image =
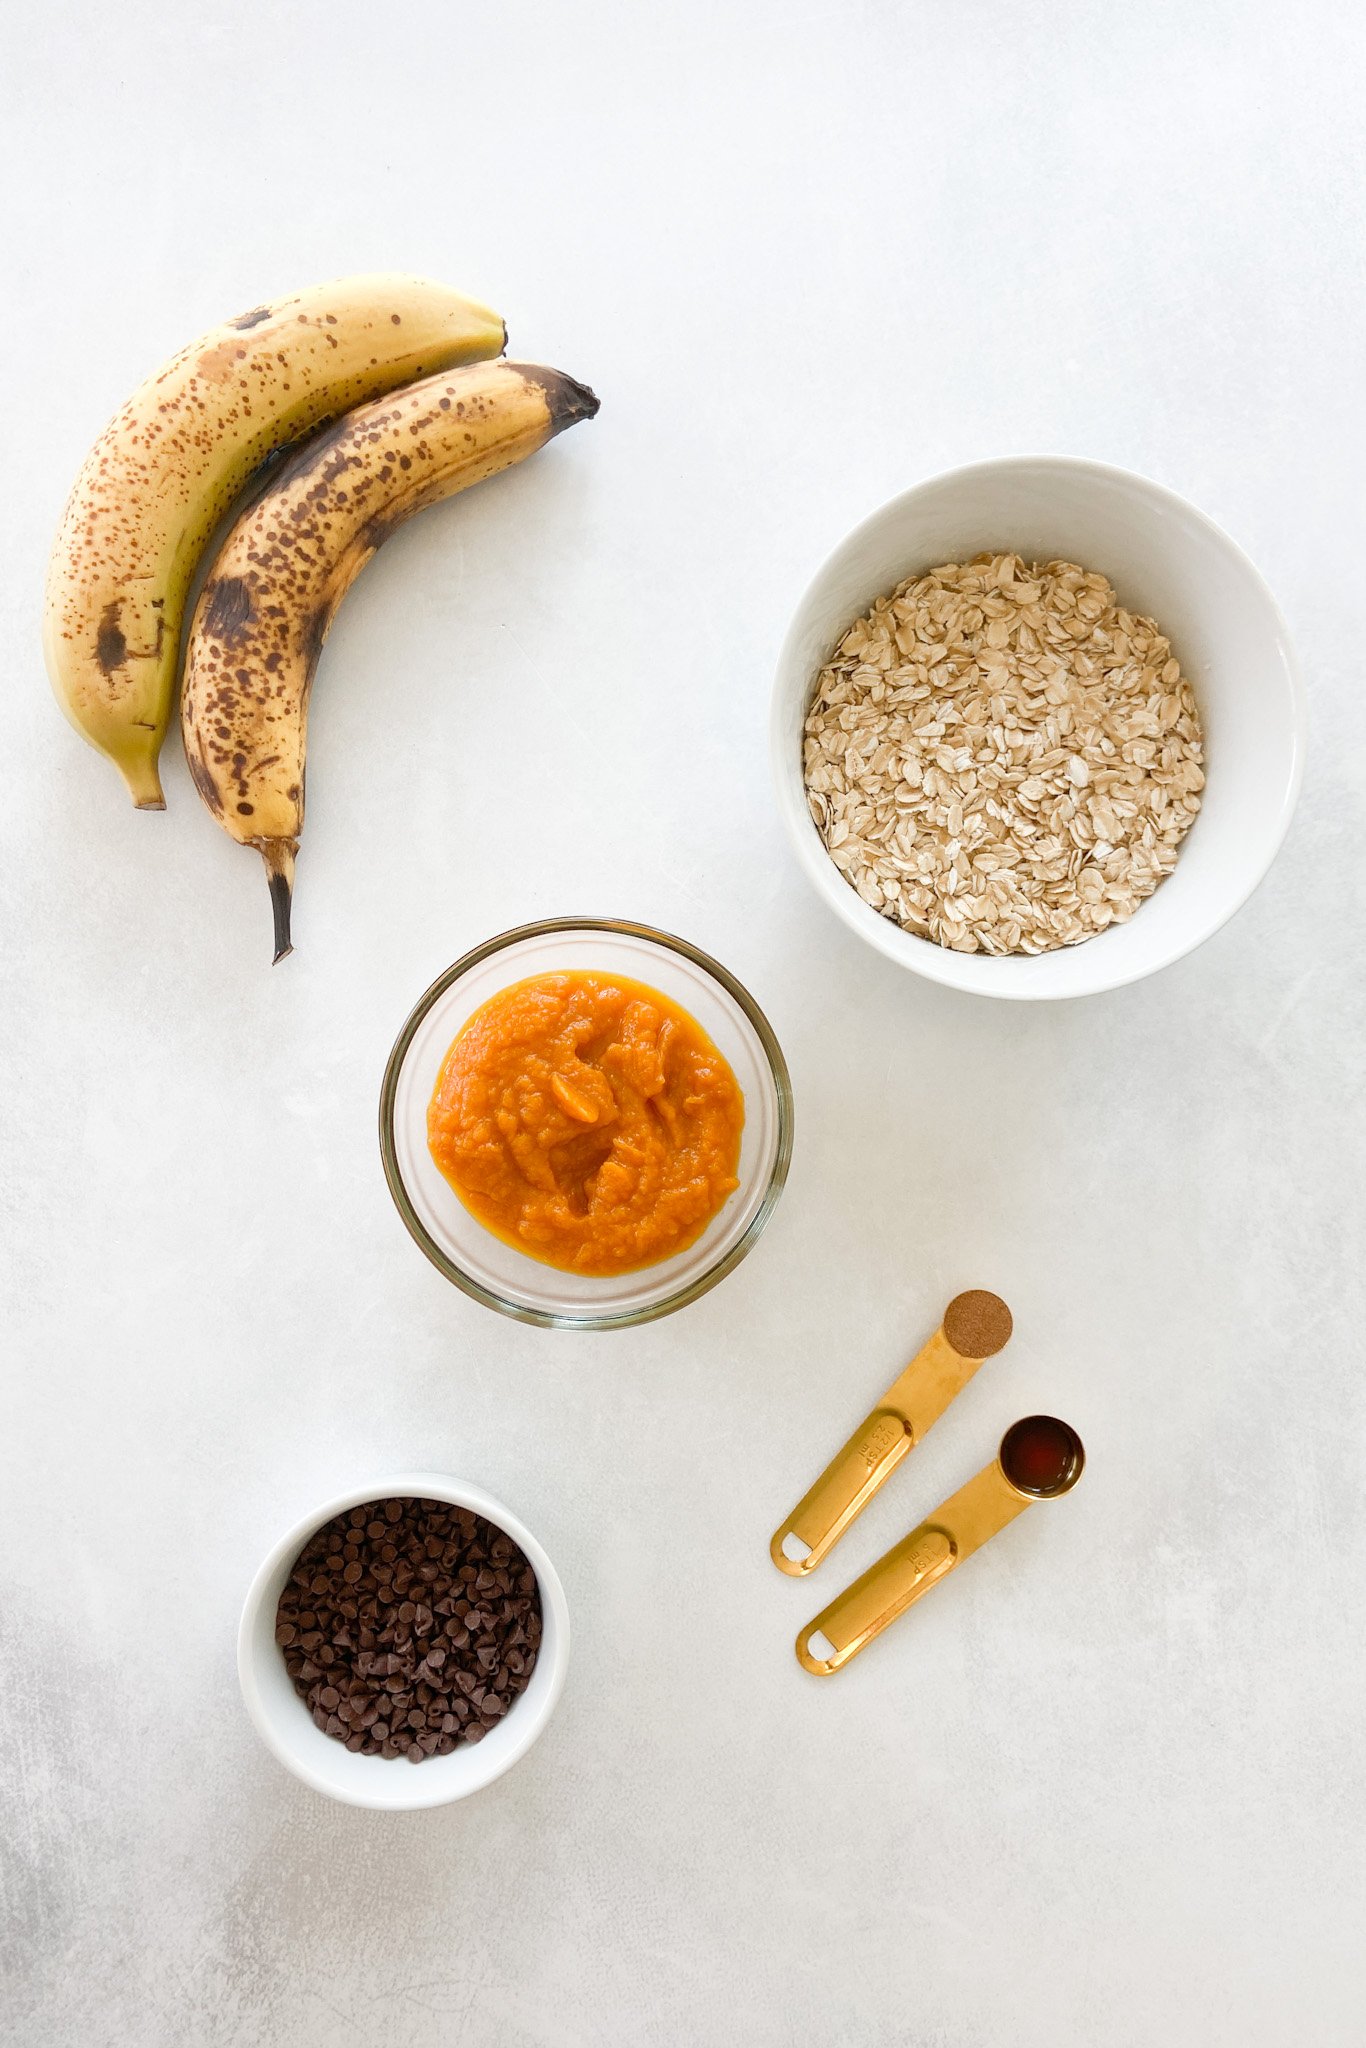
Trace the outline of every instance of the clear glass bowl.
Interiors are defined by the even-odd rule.
[[[676,936],[622,921],[574,918],[523,926],[491,939],[456,962],[423,995],[400,1032],[386,1067],[380,1103],[380,1143],[389,1190],[410,1233],[438,1270],[474,1299],[510,1317],[549,1327],[603,1329],[635,1326],[673,1312],[708,1291],[746,1255],[769,1220],[785,1181],[792,1148],[793,1112],[788,1069],[771,1027],[747,991],[718,963]],[[655,987],[692,1014],[729,1063],[744,1095],[745,1115],[739,1170],[740,1185],[692,1246],[654,1265],[607,1278],[574,1275],[540,1263],[492,1235],[469,1213],[434,1164],[427,1143],[427,1110],[445,1054],[472,1013],[505,986],[535,975],[569,970],[617,974]]]

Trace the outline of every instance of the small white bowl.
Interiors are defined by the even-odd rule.
[[[1285,623],[1263,578],[1234,542],[1193,506],[1144,477],[1092,462],[1062,457],[1017,457],[979,463],[931,479],[890,502],[857,527],[817,572],[799,607],[780,654],[772,702],[771,741],[780,808],[802,866],[824,899],[863,938],[914,973],[973,993],[1019,999],[1082,996],[1121,986],[1165,967],[1200,945],[1239,909],[1263,878],[1288,829],[1302,778],[1306,723],[1304,690]],[[1075,946],[1034,957],[958,953],[913,935],[867,906],[835,867],[809,814],[803,784],[802,729],[819,673],[851,623],[911,574],[982,552],[1009,550],[1031,561],[1066,558],[1108,575],[1125,607],[1157,619],[1195,690],[1205,732],[1207,779],[1202,808],[1181,849],[1175,870],[1129,920]]]
[[[352,1806],[407,1811],[450,1803],[491,1784],[523,1756],[545,1728],[563,1687],[569,1652],[568,1610],[559,1577],[541,1545],[512,1513],[484,1491],[437,1474],[405,1473],[352,1488],[316,1508],[281,1537],[258,1570],[245,1601],[238,1636],[238,1673],[246,1707],[262,1739],[286,1768],[313,1789]],[[319,1729],[295,1690],[274,1635],[279,1598],[297,1558],[312,1534],[335,1516],[365,1503],[392,1498],[434,1499],[471,1510],[505,1532],[523,1550],[537,1577],[542,1607],[543,1637],[531,1680],[500,1722],[477,1744],[425,1759],[419,1764],[354,1753]]]
[[[490,940],[459,959],[424,993],[399,1035],[387,1065],[380,1103],[380,1148],[391,1194],[409,1233],[438,1270],[471,1297],[508,1316],[543,1326],[597,1330],[630,1327],[673,1312],[704,1294],[734,1268],[754,1245],[772,1213],[786,1179],[792,1144],[792,1099],[786,1064],[770,1025],[748,991],[716,961],[674,935],[619,920],[566,918],[520,927]],[[432,1159],[427,1136],[427,1111],[449,1046],[475,1011],[503,988],[540,973],[583,971],[616,974],[656,988],[694,1017],[730,1065],[744,1097],[744,1117],[737,1187],[693,1244],[658,1263],[611,1277],[577,1275],[540,1262],[493,1235],[465,1208]]]

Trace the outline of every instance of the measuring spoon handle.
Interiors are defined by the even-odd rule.
[[[835,1674],[914,1603],[1031,1503],[1007,1481],[997,1460],[984,1469],[849,1586],[803,1629],[796,1640],[797,1659],[807,1671],[820,1676]]]
[[[955,1297],[945,1312],[943,1323],[865,1419],[771,1539],[770,1554],[775,1566],[788,1575],[804,1576],[816,1567],[864,1507],[972,1377],[985,1358],[1000,1350],[1011,1336],[1012,1320],[1008,1307],[997,1295],[977,1289]]]

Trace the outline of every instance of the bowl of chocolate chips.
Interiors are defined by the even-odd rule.
[[[238,1669],[246,1707],[264,1741],[284,1765],[313,1789],[353,1805],[394,1810],[447,1804],[489,1784],[525,1754],[545,1726],[563,1686],[569,1643],[567,1608],[559,1579],[543,1548],[513,1514],[479,1489],[432,1474],[406,1474],[353,1489],[316,1509],[280,1539],[262,1565],[248,1593],[239,1630]]]

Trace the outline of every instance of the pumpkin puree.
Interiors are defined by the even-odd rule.
[[[735,1188],[744,1116],[743,1095],[727,1062],[691,1015],[656,990],[624,978],[578,972],[541,975],[510,986],[486,1002],[464,1026],[446,1055],[428,1111],[428,1141],[433,1160],[468,1210],[491,1232],[545,1264],[590,1276],[614,1275],[662,1260],[692,1244]]]

